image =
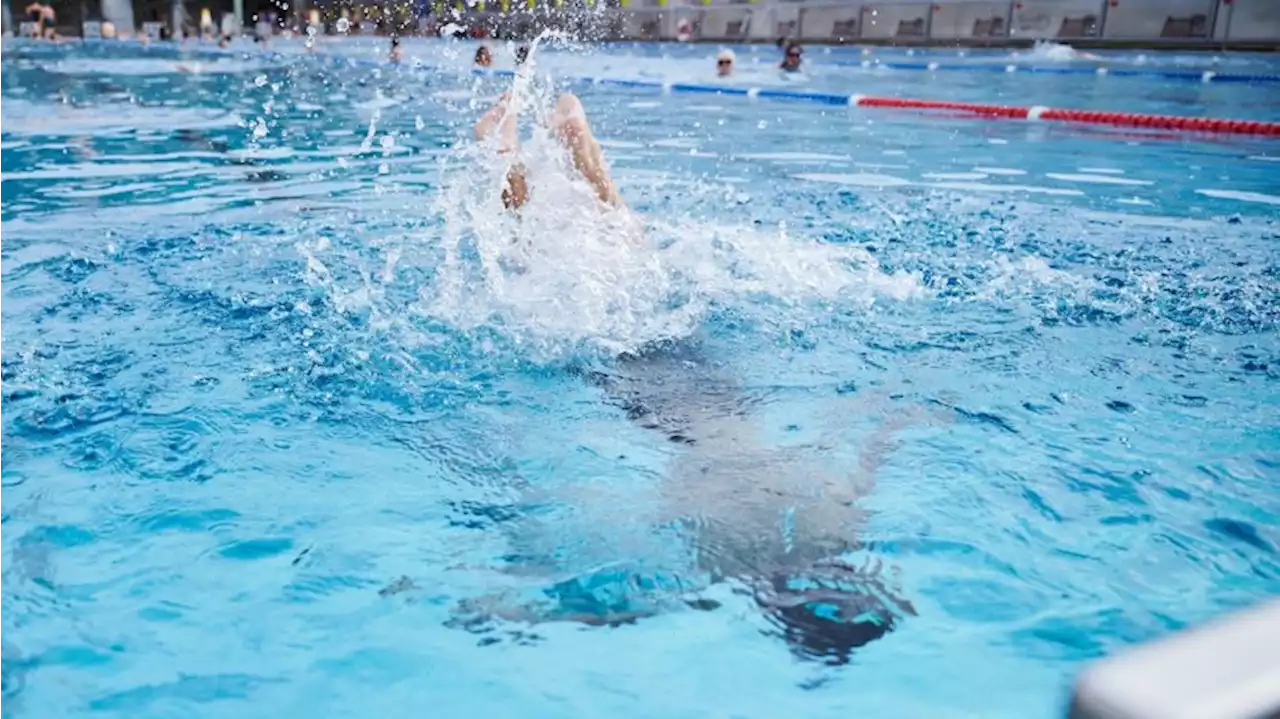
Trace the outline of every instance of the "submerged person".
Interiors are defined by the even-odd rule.
[[[732,50],[728,49],[722,49],[718,54],[716,60],[716,72],[719,77],[726,77],[732,75],[734,68],[736,57]]]
[[[534,582],[533,586],[464,600],[453,623],[482,632],[491,619],[530,623],[569,621],[598,626],[615,626],[682,609],[713,611],[722,605],[705,590],[726,583],[748,597],[796,655],[840,665],[849,661],[854,651],[888,634],[916,611],[878,564],[846,560],[849,554],[866,548],[858,538],[867,519],[857,502],[874,488],[877,473],[892,449],[895,433],[922,420],[909,412],[887,419],[866,441],[852,470],[842,475],[822,467],[800,448],[772,448],[763,440],[764,429],[751,414],[750,399],[720,367],[688,343],[677,343],[622,357],[611,371],[585,374],[636,425],[659,432],[675,446],[653,497],[627,503],[624,496],[603,496],[593,486],[549,492],[525,486],[526,500],[544,509],[558,504],[572,506],[571,514],[609,528],[603,540],[575,550],[579,557],[565,557],[556,523],[522,515],[518,506],[479,510],[512,517],[506,527],[514,547],[502,571]],[[550,579],[550,586],[537,584],[539,576]]]
[[[487,68],[492,65],[492,53],[487,45],[482,45],[476,49],[474,57],[474,64],[478,67]]]
[[[842,476],[823,470],[796,450],[769,447],[742,391],[718,365],[687,344],[667,345],[618,357],[615,369],[583,374],[638,425],[660,432],[678,448],[647,512],[637,507],[617,529],[620,534],[635,533],[662,546],[678,545],[677,553],[654,561],[651,552],[603,547],[587,550],[593,570],[567,577],[556,566],[557,549],[543,558],[535,540],[532,561],[507,564],[506,573],[540,578],[558,576],[559,580],[530,594],[499,593],[462,602],[458,623],[474,629],[493,619],[527,622],[574,621],[598,626],[626,623],[682,607],[711,611],[720,605],[714,600],[690,595],[690,588],[726,583],[743,587],[796,654],[835,663],[847,662],[852,651],[884,635],[915,610],[876,570],[851,564],[842,557],[863,547],[857,537],[866,516],[856,502],[869,492],[897,431],[919,420],[908,415],[883,422],[862,449],[856,469]],[[547,124],[572,159],[573,168],[593,190],[603,210],[626,209],[578,97],[560,95]],[[495,140],[498,154],[514,156],[501,188],[503,206],[518,212],[535,192],[514,154],[518,151],[516,117],[507,94],[474,125],[477,140]],[[597,502],[573,491],[559,499],[578,508],[616,506],[616,501]],[[538,534],[536,518],[519,519],[512,531]],[[390,595],[413,586],[406,577],[383,590]],[[534,502],[547,494],[523,486]]]

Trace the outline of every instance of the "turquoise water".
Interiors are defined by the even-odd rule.
[[[3,667],[5,716],[513,715],[534,716],[1057,716],[1073,674],[1088,660],[1280,592],[1280,469],[1277,143],[1249,138],[1184,137],[576,85],[642,235],[634,249],[594,212],[537,135],[526,146],[534,197],[519,221],[493,209],[505,167],[466,141],[471,124],[511,81],[469,74],[470,45],[410,41],[407,67],[335,66],[330,57],[380,58],[381,41],[329,42],[315,58],[284,42],[278,57],[130,46],[3,47]],[[815,58],[809,77],[783,79],[762,68],[737,82],[839,91],[1262,118],[1275,116],[1270,94],[1243,86],[1012,74],[976,79],[826,68]],[[628,47],[537,52],[538,74],[707,80],[711,48]]]

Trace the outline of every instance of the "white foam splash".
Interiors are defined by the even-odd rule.
[[[1049,172],[1044,175],[1049,178],[1068,182],[1136,186],[1146,186],[1155,184],[1151,181],[1134,179],[1116,176],[1112,174],[1068,173]]]
[[[533,361],[553,361],[584,352],[611,354],[636,350],[652,342],[689,336],[714,312],[725,309],[763,322],[782,322],[829,311],[832,304],[868,305],[880,298],[910,298],[924,291],[917,276],[881,272],[874,257],[857,245],[804,241],[790,237],[783,228],[766,230],[687,217],[643,217],[629,210],[606,208],[576,170],[565,148],[543,123],[555,103],[551,87],[534,81],[535,45],[511,89],[510,107],[531,120],[517,152],[500,156],[492,142],[463,142],[443,160],[441,189],[431,199],[431,211],[442,220],[441,228],[381,242],[382,262],[360,269],[356,286],[346,287],[336,277],[354,274],[331,271],[329,265],[341,256],[321,242],[301,246],[312,282],[325,287],[340,311],[368,311],[384,323],[421,322],[482,338],[482,347],[496,340]],[[530,199],[517,212],[505,209],[501,195],[510,169],[518,164],[528,182]],[[384,289],[401,275],[419,278],[414,301],[395,306]],[[689,182],[690,192],[725,192]]]
[[[1078,60],[1096,60],[1101,58],[1091,53],[1079,51],[1067,44],[1041,40],[1036,42],[1034,46],[1026,52],[1015,52],[1011,55],[1017,58],[1058,62],[1062,62]]]
[[[1088,282],[1067,272],[1053,268],[1042,258],[1035,256],[1025,256],[1015,260],[1002,256],[998,256],[986,263],[991,275],[985,286],[975,294],[982,299],[1015,295],[1022,295],[1038,287],[1057,287],[1077,290],[1088,286]]]
[[[1274,205],[1280,205],[1280,196],[1265,193],[1222,189],[1195,189],[1196,193],[1213,198]]]

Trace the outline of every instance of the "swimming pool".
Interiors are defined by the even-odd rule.
[[[656,263],[620,250],[595,226],[554,224],[578,205],[549,165],[539,166],[566,213],[530,210],[528,255],[506,256],[510,218],[491,218],[494,164],[458,142],[509,80],[470,75],[471,44],[407,42],[424,69],[336,65],[282,43],[279,57],[182,53],[173,47],[4,45],[3,69],[4,700],[6,716],[218,716],[459,714],[545,716],[1056,716],[1073,673],[1089,659],[1280,592],[1278,470],[1277,144],[1230,137],[1187,137],[577,85],[624,194],[658,247]],[[734,580],[713,583],[693,551],[764,563],[745,540],[802,537],[824,500],[795,490],[857,477],[857,533],[844,558],[898,610],[893,630],[849,653],[805,645]],[[1274,118],[1274,95],[1241,87],[1011,74],[977,79],[837,70],[814,57],[805,86],[855,92],[1235,116]],[[540,71],[704,81],[711,48],[631,47],[538,52]],[[545,619],[657,609],[634,623],[486,621],[502,591],[518,605],[541,600]],[[382,41],[329,42],[324,56],[381,57]],[[686,535],[672,503],[719,532]],[[788,83],[762,70],[743,81]]]

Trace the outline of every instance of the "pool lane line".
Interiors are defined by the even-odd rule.
[[[934,61],[925,62],[915,61],[834,61],[822,60],[821,64],[868,69],[884,68],[894,70],[941,72],[992,72],[1067,75],[1082,75],[1147,78],[1210,83],[1263,84],[1280,84],[1280,75],[1254,74],[1225,74],[1210,70],[1206,71],[1156,70],[1101,65],[1094,67],[1067,67],[1019,64],[1015,62],[999,64],[989,63],[957,64],[945,64]]]
[[[953,102],[858,96],[850,97],[850,104],[860,107],[873,107],[955,111],[986,117],[996,117],[1034,121],[1049,121],[1162,130],[1174,130],[1221,134],[1237,134],[1280,137],[1280,123],[1222,118],[1177,116],[1090,110],[1052,108],[1041,106],[1022,107],[960,102]]]
[[[820,104],[876,108],[950,111],[981,117],[1056,122],[1206,133],[1280,137],[1280,122],[1257,121],[1056,108],[1037,106],[1026,107],[963,102],[795,91],[754,87],[746,88],[697,83],[681,83],[588,76],[570,76],[567,80],[573,83],[659,90],[663,92],[697,93],[812,102]],[[397,67],[387,61],[329,54],[289,55],[277,52],[264,52],[262,57],[280,60],[301,57],[315,57],[333,64],[344,64],[348,66]],[[503,77],[513,77],[515,70],[472,68],[472,75]]]
[[[693,83],[662,83],[657,81],[578,76],[569,78],[570,82],[633,88],[657,89],[665,92],[698,93],[813,102],[820,104],[880,108],[949,111],[984,117],[1043,121],[1222,134],[1235,134],[1280,137],[1280,123],[1222,118],[1209,118],[1031,106],[1027,107],[964,102],[796,91],[764,88],[746,88]],[[472,74],[505,77],[514,76],[514,70],[489,70],[476,68]]]

